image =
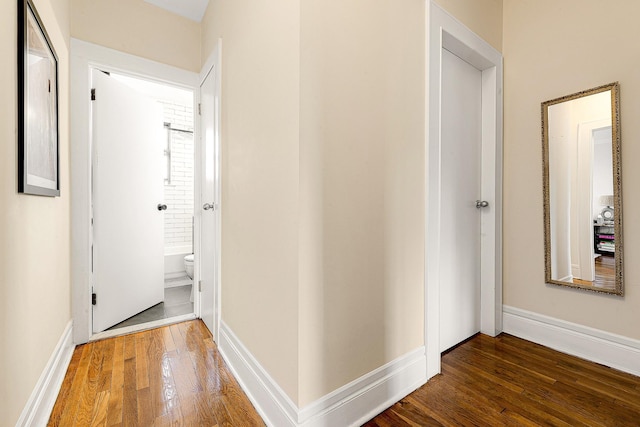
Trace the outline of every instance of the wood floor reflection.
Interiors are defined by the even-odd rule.
[[[595,281],[587,281],[574,278],[572,283],[586,286],[591,286],[608,290],[615,290],[615,258],[612,256],[602,255],[595,259]]]
[[[442,373],[365,424],[364,427],[495,426],[636,427],[640,425],[640,378],[575,357],[505,334],[493,338],[480,334],[442,355]]]
[[[75,350],[48,425],[65,427],[72,426],[229,426],[263,427],[264,423],[225,364],[206,326],[199,319],[133,334],[111,338],[78,346]]]

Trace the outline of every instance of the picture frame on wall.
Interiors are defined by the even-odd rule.
[[[18,193],[55,197],[60,195],[59,150],[58,74],[58,58],[52,43],[40,18],[31,0],[18,0],[18,162]]]

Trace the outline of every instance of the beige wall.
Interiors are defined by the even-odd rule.
[[[65,41],[68,47],[70,35],[70,4],[71,0],[49,0],[59,26],[61,34]]]
[[[219,37],[223,39],[222,78],[222,318],[288,395],[295,401],[298,392],[298,288],[299,108],[299,66],[300,58],[299,3],[290,1],[258,2],[247,0],[211,0],[203,22],[203,62],[207,59]]]
[[[68,101],[69,85],[68,55],[67,0],[56,0],[53,4],[46,0],[36,0],[35,4],[56,49],[59,59],[60,159],[61,197],[52,198],[17,194],[17,101],[16,97],[17,73],[14,63],[16,56],[16,2],[7,2],[0,17],[0,53],[6,61],[0,69],[0,158],[0,269],[0,426],[14,426],[46,364],[70,319],[70,295],[69,152]]]
[[[223,226],[222,317],[300,408],[423,344],[424,229],[425,45],[425,2],[420,0],[399,3],[388,0],[364,1],[304,1],[298,10],[290,4],[271,4],[265,9],[227,0],[213,0],[203,21],[202,58],[205,62],[218,38],[222,37]],[[489,1],[490,8],[468,17],[467,24],[501,48],[501,2]],[[277,207],[277,215],[260,208],[260,204]]]
[[[640,81],[637,74],[640,63],[638,55],[629,54],[628,46],[637,36],[637,17],[640,13],[640,3],[621,0],[602,2],[598,0],[504,0],[505,109],[504,160],[504,304],[633,338],[640,339],[640,263],[636,262],[640,254],[640,225],[636,220],[640,211],[640,199],[633,185],[640,180],[640,170],[635,164],[635,159],[640,157],[640,122],[634,119],[640,114],[640,106],[636,101],[640,96]],[[618,80],[621,87],[622,153],[625,259],[624,273],[626,294],[624,298],[602,295],[545,284],[544,275],[540,102]]]
[[[299,407],[407,352],[422,345],[424,250],[424,2],[411,0],[400,6],[390,0],[343,2],[279,2],[260,5],[244,0],[212,0],[201,30],[199,25],[137,0],[35,0],[60,56],[61,165],[62,198],[47,198],[16,195],[15,136],[15,69],[1,68],[0,134],[5,142],[0,149],[0,201],[4,207],[0,212],[0,296],[2,315],[0,363],[2,422],[13,426],[70,317],[68,127],[68,36],[197,72],[219,37],[223,37],[223,319]],[[441,0],[442,4],[499,49],[502,36],[494,23],[498,3],[488,0],[483,14],[467,14],[458,2]],[[15,58],[15,13],[5,13],[0,29],[2,53]]]
[[[503,0],[435,0],[439,5],[490,44],[498,51],[502,51],[503,41]]]
[[[71,4],[71,36],[89,42],[194,72],[200,72],[200,24],[140,0],[69,0]]]
[[[424,216],[424,65],[425,4],[423,0],[396,1],[392,0],[309,0],[301,3],[301,127],[300,148],[301,212],[300,243],[300,386],[299,405],[303,406],[423,344]]]
[[[203,61],[208,57],[218,37],[222,37],[223,235],[223,318],[297,405],[304,405],[399,356],[423,344],[423,260],[424,86],[424,2],[413,0],[400,9],[392,1],[368,2],[301,2],[302,11],[289,5],[259,9],[223,0],[212,2],[203,23]],[[264,206],[273,206],[276,212],[265,211]]]

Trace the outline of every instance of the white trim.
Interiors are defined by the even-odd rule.
[[[90,69],[95,66],[105,71],[116,72],[190,90],[197,94],[198,74],[72,38],[70,45],[71,49],[70,68],[71,79],[70,96],[71,126],[71,142],[70,167],[73,178],[71,182],[71,221],[73,225],[71,236],[72,316],[74,321],[73,336],[74,343],[86,343],[92,336],[91,277],[91,186],[90,174],[91,168],[90,96]],[[198,313],[198,298],[194,302],[194,311]],[[194,108],[197,99],[194,95]]]
[[[306,406],[299,411],[299,425],[306,427],[341,426],[359,426],[366,422],[426,383],[426,362],[425,347],[420,347],[370,372],[329,394]]]
[[[572,274],[569,275],[559,279],[559,281],[568,282],[572,282],[574,277],[576,277]]]
[[[589,327],[517,308],[503,305],[504,327],[504,332],[545,346],[559,351],[579,357],[635,375],[640,376],[640,340],[630,338]]]
[[[197,73],[154,61],[73,38],[71,44],[72,55],[83,59],[92,65],[104,71],[114,72],[188,90],[195,91],[198,80]]]
[[[281,427],[297,425],[297,407],[287,395],[262,367],[222,319],[218,348],[229,368],[267,425]]]
[[[421,347],[388,363],[381,367],[324,396],[301,409],[297,408],[295,404],[262,367],[223,321],[221,325],[219,349],[230,369],[264,421],[268,426],[287,427],[358,426],[370,419],[426,382],[426,371],[425,348]]]
[[[612,127],[611,113],[609,110],[609,118],[600,120],[582,122],[578,123],[577,152],[577,176],[576,207],[570,209],[575,213],[572,217],[571,222],[575,217],[578,230],[577,232],[578,256],[577,270],[572,264],[572,276],[588,281],[595,281],[596,276],[595,267],[594,226],[593,203],[595,159],[594,149],[595,143],[593,135],[595,130]]]
[[[72,321],[69,321],[41,375],[22,412],[15,426],[43,426],[47,424],[65,376],[68,367],[72,357],[74,348],[72,337]]]
[[[105,331],[94,334],[90,337],[89,342],[91,342],[114,337],[161,327],[182,322],[196,319],[196,315],[192,313],[172,317],[148,322]]]
[[[427,352],[427,374],[429,378],[440,372],[440,306],[440,269],[441,179],[441,87],[442,49],[445,48],[482,71],[482,177],[481,182],[482,200],[489,200],[489,208],[481,212],[481,253],[481,332],[494,337],[501,331],[502,309],[502,104],[502,55],[474,33],[442,9],[431,0],[428,8],[426,42],[427,73],[426,162],[426,195],[425,284],[425,340]]]

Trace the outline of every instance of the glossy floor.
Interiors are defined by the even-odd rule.
[[[497,339],[479,335],[444,354],[442,360],[442,375],[436,376],[425,385],[367,423],[366,427],[385,426],[578,426],[640,426],[640,378],[552,350],[502,333]]]
[[[441,374],[364,425],[369,426],[440,426],[640,426],[640,378],[546,348],[502,333],[498,338],[477,335],[443,355]],[[160,426],[171,425],[194,426],[264,426],[263,422],[225,365],[209,332],[201,321],[197,320],[125,336],[107,339],[77,347],[74,354],[50,420],[49,426]]]
[[[76,348],[49,422],[49,426],[206,426],[264,426],[263,422],[225,365],[209,332],[201,321],[197,320],[86,344]]]

